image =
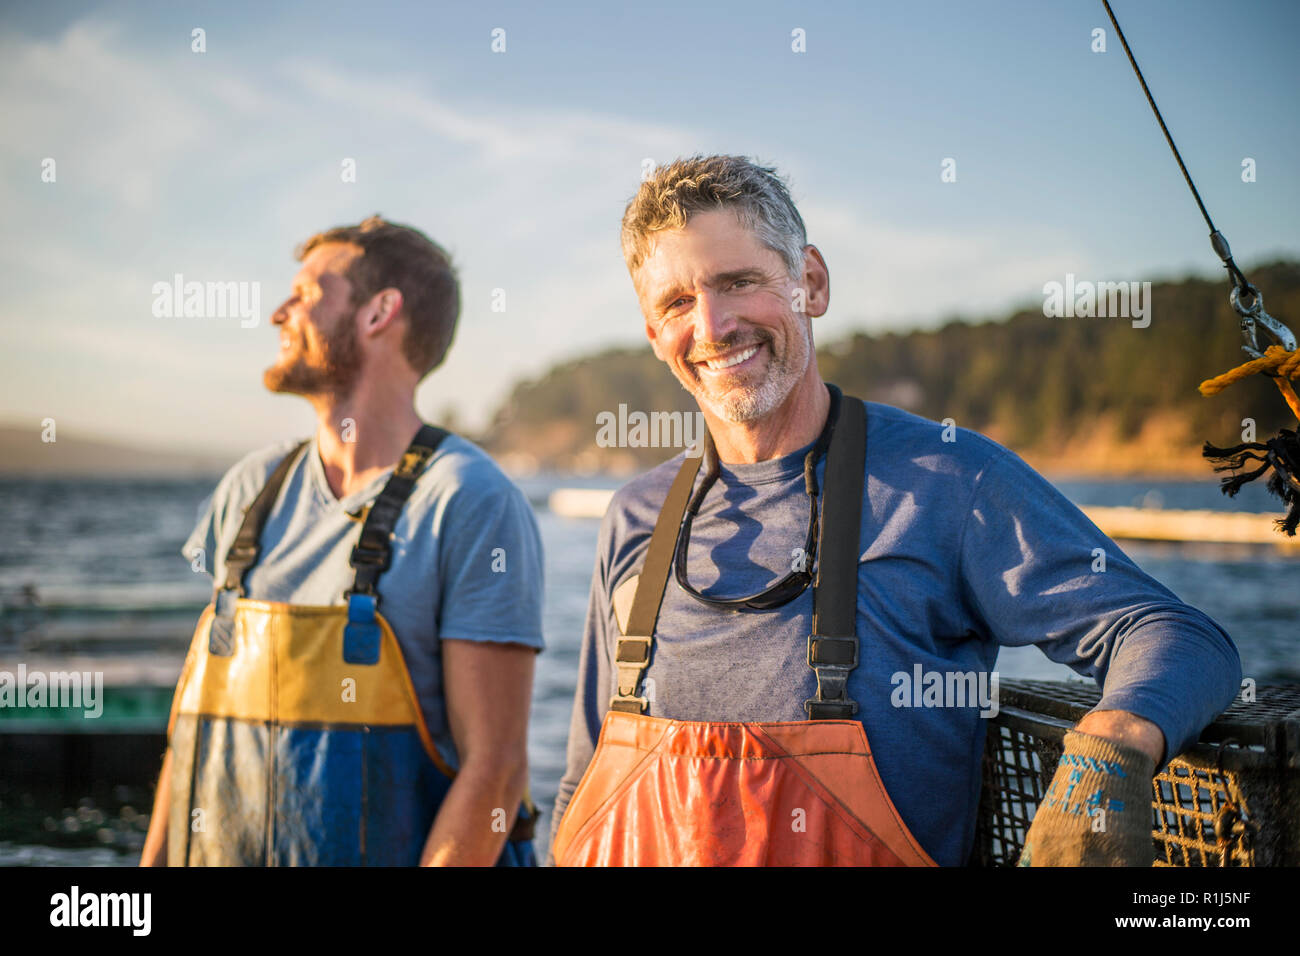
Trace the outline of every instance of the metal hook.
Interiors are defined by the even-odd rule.
[[[1216,847],[1220,854],[1219,866],[1224,867],[1230,866],[1234,851],[1247,855],[1251,853],[1258,828],[1253,816],[1247,816],[1244,805],[1244,799],[1223,765],[1225,755],[1230,744],[1240,745],[1235,737],[1228,737],[1220,741],[1215,764],[1216,774],[1222,782],[1225,798],[1213,820]]]
[[[1230,293],[1230,303],[1240,318],[1242,334],[1246,344],[1241,347],[1253,358],[1263,358],[1264,352],[1259,346],[1257,326],[1262,326],[1265,332],[1287,351],[1296,351],[1297,341],[1295,334],[1284,324],[1264,311],[1262,295],[1252,284],[1246,283],[1244,287],[1234,286]],[[1241,303],[1243,290],[1250,299],[1251,304],[1247,307]]]

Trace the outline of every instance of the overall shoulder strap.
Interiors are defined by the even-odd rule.
[[[280,461],[255,499],[245,512],[239,531],[226,556],[226,574],[223,589],[235,591],[240,596],[244,596],[243,579],[247,571],[256,564],[260,553],[260,535],[290,469],[304,447],[311,439],[304,439]]]
[[[377,578],[389,565],[391,558],[390,538],[400,514],[420,475],[448,433],[440,428],[425,423],[421,428],[400,460],[389,479],[370,507],[357,543],[350,556],[350,564],[355,570],[354,583],[348,593],[374,595]]]
[[[226,570],[224,583],[218,585],[213,593],[214,617],[209,631],[208,646],[210,653],[219,656],[231,656],[234,648],[234,622],[236,601],[245,594],[243,580],[248,570],[257,562],[260,552],[260,535],[290,469],[310,439],[305,439],[284,456],[252,503],[246,510],[238,533],[226,556]]]
[[[391,536],[403,508],[425,467],[449,432],[433,425],[423,424],[370,508],[350,557],[350,564],[354,570],[354,583],[345,593],[348,603],[347,623],[344,632],[343,657],[346,662],[356,664],[375,664],[379,661],[381,633],[376,617],[379,596],[376,587],[377,580],[389,566],[391,559]]]
[[[702,459],[699,455],[688,456],[684,460],[671,486],[655,525],[630,610],[625,635],[621,635],[616,646],[617,691],[610,703],[610,709],[630,713],[645,713],[649,701],[637,695],[641,679],[650,662],[653,634],[671,566],[678,533]]]
[[[856,624],[858,553],[865,472],[866,434],[866,409],[860,400],[845,395],[827,454],[820,554],[814,593],[813,627],[808,642],[808,662],[818,677],[818,695],[804,703],[810,719],[842,719],[854,715],[859,706],[844,694],[848,675],[858,662]],[[671,565],[677,536],[702,459],[687,457],[680,468],[659,515],[635,593],[625,632],[616,644],[617,691],[610,703],[610,710],[644,714],[649,702],[638,694],[640,682],[650,662],[655,627]]]
[[[859,705],[846,695],[847,675],[858,665],[859,643],[856,634],[856,618],[861,517],[865,485],[866,415],[863,401],[845,395],[828,452],[826,467],[821,546],[814,592],[812,632],[808,640],[808,664],[817,674],[818,692],[803,704],[810,719],[845,719],[856,713]]]

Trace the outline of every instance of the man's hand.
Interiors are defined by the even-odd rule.
[[[1164,734],[1151,722],[1122,710],[1089,713],[1065,738],[1065,748],[1054,777],[1037,810],[1018,864],[1022,866],[1151,866],[1154,855],[1151,832],[1151,777],[1164,755]]]
[[[443,680],[450,729],[460,762],[458,772],[440,808],[422,854],[421,865],[495,865],[514,823],[527,783],[527,729],[536,649],[521,645],[444,639],[442,646]]]

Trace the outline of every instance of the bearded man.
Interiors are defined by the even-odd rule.
[[[263,377],[269,391],[302,396],[312,405],[318,423],[310,439],[282,441],[249,454],[225,474],[185,546],[186,561],[211,563],[217,588],[196,629],[174,700],[168,739],[142,865],[533,865],[533,808],[527,798],[526,737],[534,658],[541,647],[542,554],[537,525],[528,502],[486,454],[468,441],[422,421],[413,407],[416,385],[445,359],[461,308],[458,281],[446,252],[421,232],[376,217],[319,233],[301,245],[290,295],[271,316],[280,338],[279,356]]]

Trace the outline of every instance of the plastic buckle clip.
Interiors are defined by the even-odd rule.
[[[209,629],[208,652],[214,656],[231,657],[234,651],[234,629],[236,606],[240,595],[237,590],[229,588],[219,588],[214,595],[214,616]]]
[[[636,695],[642,675],[650,660],[652,638],[648,636],[623,636],[616,642],[615,661],[617,673],[617,693],[611,700],[609,709],[621,712],[641,714],[647,712],[649,699]]]
[[[625,698],[616,696],[610,700],[609,710],[635,714],[642,714],[647,711],[649,702],[647,698],[641,697],[631,697]]]
[[[859,664],[859,642],[857,637],[833,637],[810,635],[807,644],[807,662],[810,667],[839,667],[849,671]]]
[[[344,630],[343,645],[343,659],[347,664],[376,665],[380,657],[381,630],[376,618],[377,606],[377,595],[351,591],[347,593],[348,602],[347,623]]]
[[[351,565],[365,564],[377,566],[381,570],[387,570],[392,552],[386,548],[371,548],[358,543],[352,550],[350,557]]]
[[[647,665],[649,661],[651,638],[647,637],[620,637],[617,643],[616,652],[616,662],[620,664],[628,664]]]
[[[830,637],[813,634],[808,637],[807,662],[816,674],[818,689],[817,696],[804,701],[804,708],[810,720],[829,719],[846,719],[857,713],[859,704],[845,695],[849,673],[859,664],[859,642],[857,637]]]

